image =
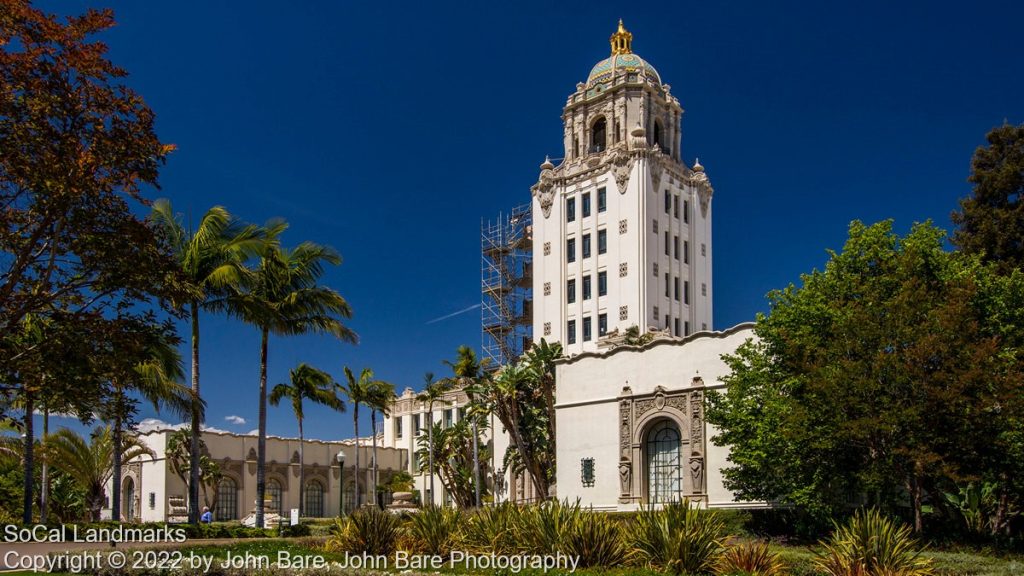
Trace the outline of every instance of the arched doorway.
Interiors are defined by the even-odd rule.
[[[647,433],[645,444],[645,453],[647,489],[648,504],[656,504],[674,502],[682,500],[683,490],[681,435],[678,425],[672,420],[667,418],[656,421]]]
[[[135,481],[130,477],[126,477],[123,482],[122,486],[121,505],[121,516],[124,521],[134,521],[136,513],[135,496]]]

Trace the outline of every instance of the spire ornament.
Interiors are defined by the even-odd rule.
[[[632,34],[625,29],[621,18],[619,19],[618,30],[610,36],[611,51],[612,55],[631,54],[631,50]]]

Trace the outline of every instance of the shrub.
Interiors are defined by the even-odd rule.
[[[457,546],[459,539],[461,526],[465,519],[463,514],[458,508],[429,505],[411,516],[408,525],[409,546],[414,552],[447,558],[453,548]]]
[[[572,527],[564,537],[561,551],[571,556],[578,556],[580,567],[613,567],[623,562],[629,551],[623,537],[621,523],[608,515],[591,511],[583,511],[576,519]]]
[[[374,507],[369,507],[360,510],[345,519],[336,520],[334,534],[325,542],[325,549],[330,552],[346,552],[358,554],[365,553],[373,555],[390,555],[395,551],[401,532],[401,521],[399,517]]]
[[[876,509],[858,512],[844,525],[836,525],[833,533],[826,541],[822,542],[823,550],[815,560],[815,566],[829,576],[931,576],[934,572],[930,560],[921,556],[917,542],[912,536],[909,526],[889,519]]]
[[[712,574],[722,553],[725,533],[723,524],[715,513],[693,507],[685,500],[680,503],[667,504],[661,510],[643,509],[635,518],[631,533],[631,542],[637,556],[648,563],[661,566],[676,574],[702,575]]]
[[[771,550],[768,542],[761,542],[746,542],[731,546],[723,553],[719,566],[718,572],[724,576],[784,576],[787,572],[779,554]]]
[[[480,508],[469,517],[465,524],[464,541],[469,548],[476,551],[499,554],[510,554],[519,552],[519,543],[523,542],[521,535],[521,511],[514,503],[505,502],[496,506]]]
[[[522,542],[527,552],[535,554],[554,554],[564,549],[565,542],[570,533],[576,528],[582,513],[579,503],[570,504],[554,500],[523,508],[520,512]]]
[[[311,527],[308,523],[301,523],[293,525],[283,525],[280,530],[281,536],[288,537],[301,537],[310,536],[312,532]]]

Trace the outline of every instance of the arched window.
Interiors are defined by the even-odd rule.
[[[135,484],[132,478],[128,477],[123,482],[121,503],[122,507],[122,520],[127,521],[131,521],[135,520]]]
[[[225,477],[220,482],[217,488],[216,511],[216,520],[221,521],[234,520],[238,518],[238,491],[237,484],[233,478]]]
[[[666,419],[656,423],[647,434],[646,449],[648,500],[650,504],[674,502],[682,499],[682,477],[681,436],[678,426],[673,421]]]
[[[663,151],[666,148],[662,140],[662,128],[660,120],[655,120],[653,138],[653,144],[657,144]]]
[[[591,142],[590,153],[602,152],[605,149],[607,141],[607,124],[605,119],[602,117],[595,121],[591,130]]]
[[[312,480],[307,483],[305,491],[305,503],[304,514],[308,517],[324,517],[324,489],[322,484],[316,480]]]
[[[267,496],[269,499],[269,511],[276,514],[281,514],[282,496],[282,487],[279,481],[275,479],[271,479],[267,482],[266,491]]]

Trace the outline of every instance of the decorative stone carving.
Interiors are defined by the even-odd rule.
[[[703,395],[701,391],[696,391],[691,394],[691,411],[690,415],[691,433],[691,450],[693,455],[701,455],[703,447],[703,433],[704,429],[703,416]]]
[[[541,172],[538,183],[532,187],[532,193],[539,198],[543,214],[545,218],[549,218],[555,195],[555,178],[553,175],[553,170],[546,169]]]
[[[698,493],[703,493],[703,458],[697,457],[695,458],[690,458],[689,467],[692,483],[693,492]]]
[[[619,276],[622,277],[626,277],[628,274],[628,263],[620,263],[619,268]]]
[[[619,470],[621,494],[628,497],[631,493],[631,463],[627,457],[623,456],[620,460],[619,467],[618,465]]]
[[[543,286],[543,294],[548,297],[551,293],[551,283],[549,282],[545,282]]]
[[[543,331],[545,336],[549,336],[551,333],[551,322],[545,322],[543,327]]]
[[[296,465],[300,463],[300,456],[298,450],[294,450],[292,455],[291,458],[290,463],[292,464],[296,464]]]
[[[543,254],[546,256],[550,255],[551,251],[551,243],[550,241],[543,243]]]
[[[627,219],[623,219],[619,221],[619,234],[623,234],[627,233],[628,229],[628,221]]]
[[[620,306],[619,313],[619,317],[620,321],[624,321],[628,319],[628,306],[623,305],[625,306]]]
[[[632,427],[632,408],[630,400],[624,400],[620,402],[620,449],[622,457],[627,457],[629,453],[631,445]]]
[[[617,151],[612,161],[612,172],[620,194],[624,194],[636,159],[620,148]]]

